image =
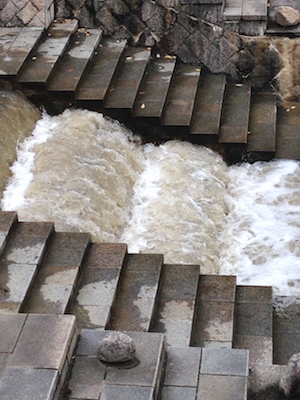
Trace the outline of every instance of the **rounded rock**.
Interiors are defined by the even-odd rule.
[[[133,341],[131,337],[123,333],[114,332],[109,334],[102,339],[99,346],[98,353],[98,357],[100,361],[110,363],[119,363],[133,361],[135,358],[136,349]]]

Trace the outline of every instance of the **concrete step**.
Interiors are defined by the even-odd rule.
[[[10,314],[0,314],[0,398],[7,400],[31,400],[35,399],[52,400],[58,400],[62,386],[72,362],[72,357],[77,340],[78,332],[76,328],[75,317],[70,315],[62,315],[58,316],[50,315]]]
[[[17,212],[9,212],[1,211],[0,209],[0,255],[1,255],[7,243],[8,238],[10,234],[10,233],[18,222]]]
[[[136,357],[139,361],[139,364],[133,368],[123,368],[119,366],[109,366],[100,362],[97,357],[97,351],[101,340],[111,332],[99,329],[83,329],[81,333],[78,346],[76,350],[76,355],[68,388],[72,393],[72,398],[79,400],[90,399],[96,399],[105,400],[109,399],[118,400],[130,400],[134,399],[155,400],[159,398],[159,392],[163,375],[163,371],[166,353],[164,335],[158,333],[132,332],[126,332],[133,340],[136,347]]]
[[[89,72],[83,78],[79,85],[76,95],[76,101],[97,101],[103,102],[120,61],[121,57],[126,45],[126,41],[114,41],[110,39],[103,39],[93,58]]]
[[[52,24],[41,42],[34,53],[34,55],[24,67],[17,81],[22,84],[35,84],[46,85],[58,61],[65,50],[69,42],[71,37],[76,30],[78,25],[77,20],[66,20],[59,22],[55,22]]]
[[[202,72],[196,98],[194,111],[190,129],[190,133],[194,135],[219,135],[221,112],[222,110],[224,93],[226,81],[226,76],[222,74],[213,74],[206,72]]]
[[[85,233],[70,233],[56,232],[53,237],[50,243],[32,288],[24,305],[23,312],[29,313],[46,314],[63,314],[67,311],[69,303],[73,298],[78,281],[79,272],[88,247],[90,243],[90,235]]]
[[[51,92],[60,92],[60,95],[65,94],[70,94],[74,97],[77,88],[84,73],[98,46],[102,36],[102,31],[97,29],[80,29],[72,36],[68,48],[64,53],[59,62],[47,85],[47,90]]]
[[[191,65],[183,64],[178,62],[175,69],[168,94],[163,112],[162,120],[162,124],[166,126],[177,127],[189,127],[191,122],[200,75],[200,68]]]
[[[81,273],[81,278],[76,299],[69,311],[76,316],[78,325],[82,328],[94,328],[99,327],[104,328],[107,326],[111,313],[111,309],[115,299],[121,272],[127,252],[127,245],[116,243],[112,244],[106,243],[97,244],[93,243],[88,251]]]
[[[248,21],[265,21],[267,20],[268,0],[243,0],[242,9],[242,19]]]
[[[250,107],[251,89],[250,83],[246,82],[243,84],[227,83],[225,93],[222,114],[219,141],[221,143],[235,143],[246,144],[247,142]]]
[[[196,310],[195,312],[193,334],[192,345],[197,347],[218,348],[232,348],[234,323],[234,314],[236,287],[236,280],[234,276],[201,275],[199,281]]]
[[[235,312],[234,348],[247,349],[250,351],[250,364],[253,365],[259,364],[272,365],[273,361],[273,334],[272,321],[273,317],[272,300],[272,287],[254,286],[237,286]]]
[[[189,347],[191,339],[192,328],[199,276],[200,268],[198,265],[167,264],[163,266],[160,285],[159,298],[156,312],[151,325],[151,331],[165,333],[168,345],[178,347]]]
[[[249,124],[248,149],[251,152],[268,152],[275,153],[276,147],[276,129],[277,107],[277,97],[274,93],[256,94],[251,95],[251,104],[249,120]]]
[[[148,63],[150,61],[151,51],[144,48],[134,48],[132,47],[125,50],[124,60],[117,75],[115,77],[108,91],[104,104],[107,109],[115,109],[132,110],[143,77]]]
[[[243,4],[243,0],[225,0],[224,7],[223,16],[223,20],[226,21],[238,21],[241,19],[242,13]]]
[[[0,65],[0,77],[14,77],[18,75],[25,62],[30,56],[33,50],[40,39],[45,28],[31,27],[24,27],[22,28],[1,28],[0,33],[0,46],[2,47]],[[11,29],[15,29],[17,36],[12,35]]]
[[[1,265],[0,274],[0,312],[20,312],[23,306],[40,266],[49,241],[54,231],[54,227],[52,223],[29,222],[19,222],[13,226],[7,240],[7,243],[2,253],[0,261]],[[15,221],[15,216],[12,212],[11,217],[11,221]],[[8,217],[6,223],[10,224]]]
[[[111,313],[111,317],[107,328],[111,330],[132,331],[148,331],[150,326],[157,300],[157,294],[163,261],[163,256],[158,254],[129,254],[123,268],[118,293]]]
[[[275,157],[279,159],[289,159],[300,160],[300,137],[298,128],[300,123],[300,107],[298,102],[285,102],[284,105],[280,105],[278,108],[277,127],[277,135],[276,150]]]
[[[174,70],[176,61],[176,59],[171,57],[172,58],[155,59],[150,62],[148,66],[134,105],[133,112],[133,117],[144,118],[155,118],[160,119],[162,115],[163,110],[166,100]]]

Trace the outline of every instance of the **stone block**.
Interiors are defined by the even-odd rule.
[[[201,349],[192,347],[184,348],[169,347],[167,351],[167,360],[165,369],[164,384],[166,386],[174,386],[193,387],[197,387],[199,372],[200,365]]]
[[[84,265],[89,268],[110,269],[108,268],[115,269],[121,269],[127,252],[127,244],[115,243],[111,244],[109,243],[105,243],[97,244],[93,243],[89,251],[87,259]]]
[[[247,400],[247,378],[242,376],[234,376],[204,375],[200,375],[199,385],[197,397],[197,400],[203,400],[201,399],[210,400]]]
[[[0,235],[0,254],[2,253],[6,245],[6,236],[2,235]]]
[[[17,221],[17,213],[15,212],[8,212],[0,211],[0,236],[7,236],[9,233],[12,227]],[[1,14],[1,18],[2,20],[2,16]]]
[[[178,299],[182,300],[191,299],[195,299],[195,295],[197,291],[198,283],[198,279],[196,279],[199,273],[199,266],[189,265],[188,266],[182,265],[169,265],[165,264],[163,271],[163,279],[165,275],[167,278],[168,286],[162,294],[162,298],[167,299],[171,299],[175,300]]]
[[[192,387],[180,387],[168,386],[164,386],[162,390],[161,400],[195,400],[196,398],[196,388]]]
[[[239,303],[268,303],[272,302],[272,287],[266,286],[237,286],[236,291],[236,301]]]
[[[9,262],[19,264],[34,264],[36,265],[40,263],[44,254],[45,250],[46,242],[43,238],[37,237],[23,237],[19,236],[12,239],[10,239],[3,253],[2,258],[3,262]]]
[[[101,328],[97,328],[99,329],[84,329],[82,330],[79,338],[78,345],[76,351],[76,355],[81,356],[97,356],[97,353],[100,341],[109,333],[109,331],[105,331]]]
[[[25,314],[0,314],[0,353],[12,353],[14,350],[19,337],[21,331],[24,325],[27,315]]]
[[[59,266],[46,266],[42,265],[39,271],[39,273],[35,281],[35,282],[39,283],[52,284],[69,285],[73,285],[76,281],[78,276],[79,270],[77,267],[73,267],[67,268]]]
[[[272,336],[272,304],[266,303],[236,303],[236,314],[239,316],[236,320],[235,333],[250,336]]]
[[[258,364],[272,365],[273,361],[273,337],[257,336],[252,336],[236,335],[234,341],[234,347],[240,349],[248,349],[250,353],[250,367]]]
[[[31,237],[40,238],[46,240],[53,234],[54,228],[54,224],[50,222],[19,222],[17,226],[17,229],[13,232],[12,236],[12,240],[13,240],[17,237],[26,237],[33,238]]]
[[[78,305],[72,309],[72,313],[75,313],[79,324],[85,327],[105,328],[108,324],[111,313],[111,305],[105,305],[101,306],[97,305],[93,306],[94,305]]]
[[[242,376],[247,377],[249,372],[249,351],[241,349],[208,349],[204,348],[202,351],[201,365],[200,370],[200,374],[205,375]]]
[[[0,382],[0,398],[7,400],[52,400],[58,381],[58,373],[56,370],[48,369],[20,368],[8,368],[4,373],[1,381]]]
[[[44,314],[64,314],[66,311],[71,298],[73,294],[74,288],[72,285],[46,284],[36,287],[34,287],[31,291],[29,300],[26,302],[26,306],[25,310],[31,313]]]
[[[29,314],[22,330],[14,352],[9,362],[9,366],[15,368],[36,368],[55,369],[61,372],[66,358],[68,354],[73,337],[76,333],[75,328],[75,317],[70,315],[51,315]]]
[[[236,278],[232,276],[205,275],[200,275],[199,291],[199,295],[201,300],[220,301],[231,302],[235,302],[236,286],[235,287]]]
[[[169,346],[180,347],[190,347],[192,328],[192,320],[190,319],[183,320],[177,319],[160,319],[157,325],[157,330],[165,333],[167,342]]]
[[[100,399],[101,400],[153,400],[154,398],[153,388],[149,387],[137,386],[115,385],[109,385],[105,384]]]

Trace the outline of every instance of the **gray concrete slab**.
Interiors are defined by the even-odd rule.
[[[88,253],[88,257],[85,261],[85,266],[89,268],[106,269],[121,269],[123,265],[125,257],[127,253],[127,245],[122,243],[92,243]]]
[[[29,314],[22,330],[14,352],[8,365],[12,368],[36,368],[55,369],[61,372],[66,358],[68,354],[73,335],[76,334],[75,327],[76,320],[74,316],[70,315],[51,315]]]
[[[10,354],[8,353],[4,353],[0,352],[0,382],[2,378],[2,377],[8,363],[9,357],[10,359]]]
[[[249,351],[241,349],[208,349],[204,348],[202,351],[201,365],[200,370],[200,374],[205,375],[209,375],[238,376],[247,377],[249,372]]]
[[[40,263],[42,259],[45,252],[46,246],[46,241],[44,238],[34,237],[30,237],[15,237],[10,239],[7,244],[2,255],[2,261],[7,262],[18,264],[32,264],[36,265]]]
[[[196,388],[192,387],[180,387],[168,386],[164,386],[162,390],[161,400],[195,400],[196,398]]]
[[[149,387],[137,386],[115,385],[109,385],[105,384],[103,391],[101,395],[100,400],[155,400],[153,388]]]
[[[199,374],[201,353],[201,349],[189,347],[190,348],[184,348],[168,347],[167,352],[167,360],[165,370],[164,382],[164,386],[172,386],[193,387],[197,388]]]
[[[51,222],[19,222],[17,226],[17,229],[13,231],[12,238],[19,237],[28,237],[32,238],[33,237],[43,239],[43,240],[47,240],[53,233],[54,228],[54,224]]]
[[[236,288],[236,277],[232,276],[210,275],[200,275],[199,282],[199,297],[201,301],[207,300],[212,301],[235,302]]]
[[[240,303],[272,303],[272,287],[268,286],[237,286],[236,291],[236,301]]]
[[[210,400],[247,400],[247,378],[242,376],[227,376],[205,375],[200,375],[198,392],[197,395],[197,400],[203,400],[201,399]]]
[[[12,227],[17,221],[17,213],[15,212],[10,212],[0,211],[0,236],[7,236],[9,233]]]
[[[0,382],[0,398],[4,400],[52,400],[58,381],[58,371],[51,369],[23,368],[8,368],[4,373],[1,381]]]
[[[272,304],[262,303],[236,303],[236,316],[237,314],[235,329],[235,333],[244,335],[253,336],[272,336]]]
[[[27,315],[25,314],[0,314],[0,353],[12,353],[14,350],[19,337],[21,331],[24,325]]]
[[[273,337],[257,336],[252,336],[236,335],[234,339],[234,347],[240,349],[248,349],[250,353],[250,365],[251,367],[258,364],[267,365],[272,365],[273,361]]]
[[[79,337],[77,349],[76,347],[76,355],[81,356],[97,356],[97,352],[99,345],[100,341],[109,333],[109,331],[105,331],[101,328],[96,328],[98,329],[82,329],[82,330]]]

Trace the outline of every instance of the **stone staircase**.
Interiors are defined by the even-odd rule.
[[[19,222],[15,212],[0,212],[0,398],[11,400],[118,399],[198,400],[204,398],[208,400],[246,400],[249,387],[249,367],[253,374],[260,368],[265,372],[284,365],[292,354],[298,351],[300,343],[299,308],[294,304],[289,316],[276,314],[272,307],[272,291],[271,287],[237,286],[234,276],[202,276],[200,266],[164,264],[162,254],[129,254],[124,243],[91,243],[89,234],[56,232],[51,222]],[[109,331],[126,331],[133,339],[137,349],[138,365],[132,369],[117,368],[102,364],[96,357],[98,343]]]
[[[297,133],[300,119],[300,110],[299,103],[288,102],[283,105],[277,103],[277,95],[269,89],[254,94],[247,81],[236,85],[223,75],[213,75],[203,68],[181,63],[172,56],[157,53],[154,49],[127,46],[125,41],[115,41],[103,38],[100,30],[78,29],[77,21],[67,20],[53,23],[45,33],[35,27],[33,36],[28,34],[28,28],[0,28],[0,78],[4,81],[10,81],[13,87],[19,89],[36,104],[45,104],[51,112],[58,112],[69,106],[85,108],[98,111],[118,119],[135,130],[142,132],[145,140],[151,141],[179,137],[195,143],[218,146],[229,153],[233,150],[239,154],[239,162],[242,156],[250,161],[278,158],[300,159],[300,137]],[[252,2],[253,8],[258,2]]]

